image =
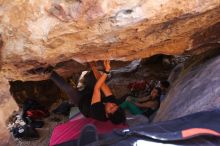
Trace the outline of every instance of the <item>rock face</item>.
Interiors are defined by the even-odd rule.
[[[10,79],[34,80],[47,78],[47,75],[37,74],[34,75],[27,72],[27,71],[37,67],[47,67],[49,64],[54,65],[60,62],[72,59],[80,62],[84,62],[92,60],[100,60],[108,58],[112,60],[131,60],[148,57],[158,53],[171,54],[180,54],[191,50],[204,49],[204,46],[219,46],[220,30],[220,0],[207,0],[203,1],[193,0],[189,1],[175,0],[101,0],[35,0],[20,0],[14,1],[0,0],[0,18],[1,22],[0,27],[1,38],[3,42],[3,47],[1,50],[1,74]]]
[[[1,88],[0,97],[1,98],[0,103],[0,145],[5,145],[3,144],[7,143],[9,134],[8,130],[6,126],[6,121],[7,121],[9,116],[14,112],[12,111],[18,110],[18,107],[16,103],[12,97],[11,96],[9,90],[10,87],[8,82],[7,80],[3,78],[0,83]]]
[[[173,119],[197,112],[202,111],[220,108],[220,56],[217,57],[210,59],[207,61],[198,64],[198,62],[196,62],[202,58],[196,58],[197,60],[193,62],[187,67],[183,69],[178,78],[172,85],[170,90],[166,98],[162,103],[160,108],[156,115],[154,121],[163,121]],[[201,59],[204,60],[205,58]]]
[[[189,52],[195,54],[206,51],[212,48],[216,48],[220,46],[220,0],[205,0],[201,1],[197,0],[186,1],[180,0],[18,0],[14,1],[10,0],[0,0],[0,74],[1,98],[1,102],[0,106],[11,110],[5,110],[0,113],[5,120],[9,112],[18,108],[10,96],[8,81],[19,80],[39,80],[48,79],[48,71],[54,68],[61,74],[69,74],[74,72],[78,73],[86,67],[76,62],[82,63],[93,60],[101,60],[105,59],[127,61],[136,59],[149,57],[156,54],[180,54]],[[6,131],[0,130],[4,133]]]

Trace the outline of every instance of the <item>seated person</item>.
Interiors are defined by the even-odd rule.
[[[169,82],[165,80],[166,81],[161,81],[160,84],[161,92],[160,101],[161,101],[165,98],[166,94],[168,91],[170,84]]]
[[[108,61],[104,61],[104,65],[105,69],[104,73],[102,74],[97,70],[94,64],[90,63],[90,65],[92,68],[93,73],[97,80],[97,81],[94,87],[93,94],[91,97],[81,97],[80,101],[79,102],[79,108],[82,114],[86,116],[86,117],[90,117],[100,121],[105,121],[109,120],[114,124],[118,124],[125,123],[126,118],[125,117],[125,113],[123,109],[119,107],[117,100],[113,95],[110,89],[105,83],[105,81],[110,70],[110,62]],[[101,91],[103,92],[105,97],[101,98]]]
[[[158,109],[160,105],[160,101],[161,89],[157,87],[155,87],[151,92],[151,94],[149,96],[141,98],[129,98],[120,105],[121,108],[124,109],[128,109],[130,113],[135,114],[133,115],[143,114],[147,116],[148,117],[152,114]]]

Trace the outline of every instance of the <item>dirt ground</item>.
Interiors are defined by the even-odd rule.
[[[11,135],[8,146],[48,146],[49,144],[51,135],[53,130],[56,125],[66,122],[68,119],[69,118],[61,115],[59,115],[51,114],[50,117],[44,119],[45,124],[42,128],[38,128],[36,129],[40,136],[41,137],[37,140],[27,141],[20,140],[18,139],[14,139]]]

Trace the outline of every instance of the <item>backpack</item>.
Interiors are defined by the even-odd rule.
[[[29,125],[24,125],[22,126],[14,127],[11,131],[14,137],[17,138],[25,140],[34,140],[39,138],[39,135],[35,129],[36,128],[34,128]]]

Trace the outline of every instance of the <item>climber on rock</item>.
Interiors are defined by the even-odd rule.
[[[104,64],[105,70],[102,74],[97,70],[95,65],[94,63],[90,63],[93,73],[97,80],[96,84],[95,84],[92,97],[83,97],[83,102],[81,103],[85,103],[79,108],[87,110],[82,111],[83,114],[86,111],[88,111],[87,107],[88,109],[89,107],[89,116],[93,118],[101,121],[105,121],[110,120],[113,124],[117,124],[124,123],[126,119],[124,110],[120,108],[117,100],[112,93],[111,90],[107,84],[105,84],[105,81],[109,73],[111,68],[110,66],[110,62],[108,61],[104,61]],[[103,92],[105,97],[102,98],[101,95],[101,91]]]
[[[69,103],[79,107],[80,112],[86,117],[94,118],[95,119],[101,121],[105,121],[109,120],[114,124],[118,124],[125,123],[126,117],[125,119],[125,114],[124,110],[119,107],[118,101],[113,95],[110,89],[105,83],[105,81],[110,70],[110,62],[108,61],[104,61],[104,65],[105,69],[104,73],[101,74],[96,68],[96,66],[92,63],[90,63],[93,72],[88,72],[84,77],[84,82],[85,86],[84,86],[83,90],[78,90],[77,88],[73,88],[72,86],[65,82],[65,80],[55,72],[51,73],[51,78],[54,82],[56,84],[69,96]],[[104,93],[105,97],[101,98],[101,91]]]

